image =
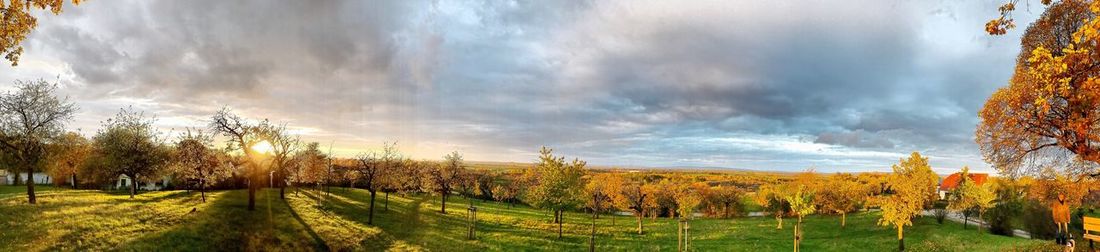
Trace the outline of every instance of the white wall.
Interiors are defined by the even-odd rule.
[[[46,174],[41,172],[35,172],[33,175],[35,184],[48,184],[54,180]],[[6,177],[6,183],[0,183],[1,184],[12,184],[15,180],[15,176],[18,175],[19,177],[19,181],[24,182],[26,181],[27,175],[26,173],[8,173]]]

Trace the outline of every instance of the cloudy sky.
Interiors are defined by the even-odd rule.
[[[983,25],[1004,1],[550,1],[136,1],[91,0],[55,16],[40,13],[40,26],[24,43],[26,51],[18,67],[0,66],[0,88],[10,88],[14,79],[55,79],[81,108],[70,127],[91,136],[103,121],[127,105],[154,115],[165,132],[202,125],[217,110],[226,105],[246,117],[285,123],[304,139],[333,145],[336,154],[348,156],[378,148],[386,141],[398,141],[399,149],[417,159],[437,159],[453,149],[462,152],[468,160],[531,162],[540,146],[599,165],[671,167],[720,167],[792,171],[815,168],[819,171],[885,171],[901,157],[915,150],[930,156],[936,171],[946,173],[965,165],[989,172],[973,141],[978,109],[995,89],[1007,83],[1019,45],[1020,28],[996,38],[984,34]],[[1014,16],[1023,27],[1041,13],[1041,7],[1024,5]]]

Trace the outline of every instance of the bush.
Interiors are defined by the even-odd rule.
[[[934,209],[933,210],[933,215],[935,219],[938,224],[943,224],[948,212],[946,209],[942,208],[936,208]]]
[[[933,205],[933,215],[938,224],[943,224],[946,217],[948,213],[949,212],[945,209],[947,204],[946,201],[940,200],[941,201],[936,201]]]
[[[1012,219],[1020,213],[1022,209],[1021,203],[1011,201],[1000,204],[989,210],[987,212],[984,217],[986,222],[989,226],[989,231],[994,234],[1008,236],[1014,236],[1013,232]]]
[[[1052,239],[1055,237],[1056,227],[1052,218],[1050,208],[1036,200],[1029,200],[1024,205],[1024,209],[1022,217],[1024,227],[1030,234],[1032,239]]]

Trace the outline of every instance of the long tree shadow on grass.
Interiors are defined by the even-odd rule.
[[[531,221],[546,225],[535,228],[498,221],[494,216],[498,206],[479,209],[478,240],[466,240],[466,200],[457,200],[448,202],[448,215],[440,214],[437,205],[423,203],[439,201],[436,197],[415,196],[404,198],[397,196],[391,196],[391,213],[383,212],[377,201],[374,224],[394,237],[432,250],[451,251],[478,251],[489,250],[493,251],[512,250],[534,251],[543,250],[580,250],[587,246],[587,234],[573,233],[583,229],[587,233],[587,225],[578,222],[566,223],[566,236],[558,240],[556,232],[550,232],[549,219],[541,218]],[[369,202],[369,192],[359,189],[346,192],[333,192],[331,212],[366,225]]]
[[[312,238],[304,225],[294,221],[285,221],[292,218],[289,207],[278,199],[271,200],[270,197],[277,197],[277,192],[273,196],[265,191],[257,192],[256,211],[247,211],[247,193],[243,190],[223,192],[213,195],[213,200],[207,202],[208,206],[203,210],[189,214],[183,222],[168,229],[146,234],[122,246],[122,250],[177,251],[258,251],[281,250],[302,251],[320,248]]]

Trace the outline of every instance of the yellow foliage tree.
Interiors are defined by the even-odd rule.
[[[785,184],[765,184],[760,187],[753,197],[754,201],[766,211],[772,212],[777,222],[776,229],[782,229],[782,217],[785,215],[789,208],[789,202],[785,199],[789,194],[789,185]]]
[[[841,223],[842,228],[846,226],[846,214],[855,211],[862,204],[866,197],[866,190],[864,186],[856,180],[851,174],[843,173],[829,177],[817,191],[813,202],[820,207],[822,212],[839,214],[842,216]]]
[[[683,182],[680,182],[673,186],[676,188],[674,193],[677,206],[676,210],[679,215],[678,236],[678,251],[687,251],[690,247],[690,237],[688,231],[690,228],[689,221],[695,213],[695,209],[702,203],[703,199],[702,195],[707,188],[705,184],[701,183],[696,183],[688,185]]]
[[[795,214],[799,218],[794,230],[794,250],[795,252],[799,251],[799,246],[802,239],[803,230],[802,229],[803,217],[807,215],[813,214],[816,210],[814,203],[814,194],[805,186],[798,186],[797,191],[792,194],[787,196],[786,198],[790,205],[791,212]]]
[[[917,152],[913,152],[909,158],[900,160],[898,164],[892,165],[893,173],[886,179],[892,193],[880,196],[878,202],[882,210],[882,216],[877,223],[883,226],[892,226],[896,227],[899,244],[899,249],[904,250],[903,228],[912,224],[912,218],[920,214],[923,208],[935,194],[930,189],[934,190],[934,186],[927,183],[928,174],[936,175],[931,171],[927,158],[923,157]]]
[[[974,200],[979,215],[979,219],[982,219],[985,212],[996,205],[995,201],[997,196],[993,188],[992,187],[993,183],[987,183],[981,186],[971,186],[968,193]],[[978,232],[980,233],[982,229],[982,225],[978,225]]]
[[[974,183],[969,175],[969,167],[964,166],[959,173],[959,181],[956,187],[952,189],[947,200],[948,201],[947,210],[962,212],[964,216],[963,228],[965,229],[972,212],[971,210],[977,208],[977,203],[975,197],[974,192],[971,188],[975,187]]]

